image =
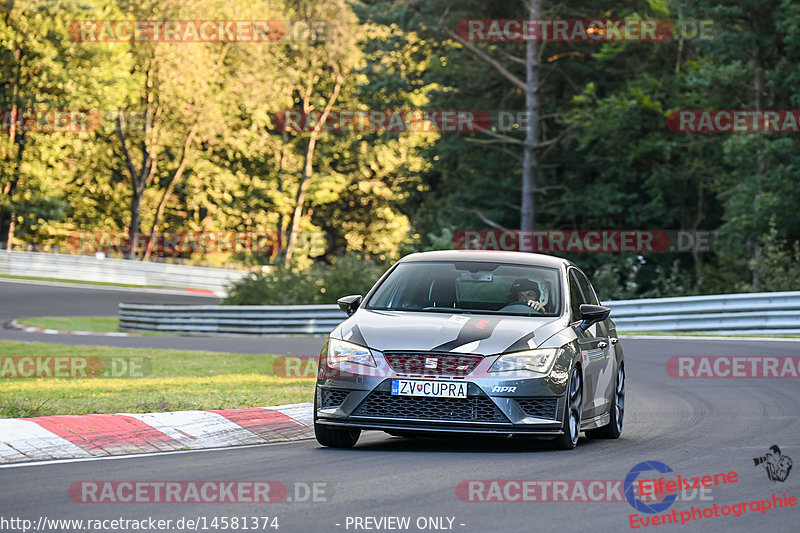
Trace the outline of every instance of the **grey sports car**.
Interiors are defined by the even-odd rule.
[[[574,449],[583,430],[588,438],[617,438],[621,434],[625,400],[623,353],[607,308],[602,307],[586,275],[569,260],[544,255],[518,252],[440,251],[408,255],[392,266],[366,295],[341,297],[338,304],[350,316],[332,332],[321,350],[315,395],[314,424],[317,442],[328,447],[353,447],[363,430],[381,430],[395,436],[432,435],[454,433],[513,435],[551,439],[559,449]]]

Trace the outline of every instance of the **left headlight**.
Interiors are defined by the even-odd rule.
[[[555,348],[549,349],[540,349],[517,352],[500,356],[490,368],[488,372],[516,371],[523,370],[527,370],[539,373],[548,373],[559,353],[560,349]]]
[[[377,366],[369,349],[346,341],[330,338],[328,345],[328,363],[342,363],[347,362],[369,366]]]

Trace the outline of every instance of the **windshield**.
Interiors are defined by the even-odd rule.
[[[367,309],[382,310],[440,312],[453,312],[518,315],[523,316],[559,316],[562,311],[559,269],[534,266],[468,261],[438,262],[412,262],[399,264],[377,289],[366,305]]]

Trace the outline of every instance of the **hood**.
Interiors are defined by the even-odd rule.
[[[471,353],[488,356],[500,353],[536,348],[565,326],[560,317],[526,317],[499,315],[455,314],[431,312],[376,311],[361,309],[332,332],[332,336],[380,351],[396,350]]]

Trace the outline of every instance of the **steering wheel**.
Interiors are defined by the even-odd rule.
[[[529,312],[540,314],[544,314],[542,312],[535,309],[523,302],[513,302],[500,309],[500,311],[520,311],[522,307]]]

